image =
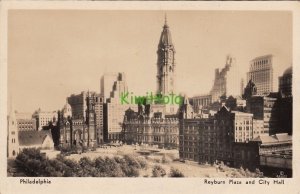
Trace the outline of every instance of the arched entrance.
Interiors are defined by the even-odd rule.
[[[82,146],[83,139],[83,135],[82,130],[78,129],[76,130],[75,130],[73,134],[74,138],[73,143],[75,145],[81,145]]]

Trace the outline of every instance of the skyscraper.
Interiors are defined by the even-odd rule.
[[[111,97],[111,93],[113,89],[114,82],[116,81],[118,77],[118,73],[106,73],[101,77],[100,84],[100,92],[104,99],[104,103],[105,103],[107,99]]]
[[[215,69],[215,75],[214,84],[211,90],[210,94],[212,98],[212,102],[214,102],[219,101],[221,96],[224,96],[229,97],[230,95],[235,96],[241,96],[240,81],[241,80],[240,75],[241,75],[237,66],[235,58],[234,58],[229,55],[226,58],[226,63],[224,68],[220,69]]]
[[[271,92],[273,91],[273,70],[272,66],[273,60],[273,56],[271,55],[264,55],[266,56],[261,56],[254,59],[250,61],[250,70],[247,74],[247,82],[249,82],[249,80],[252,80],[257,88],[257,95],[267,95]]]
[[[121,95],[129,91],[128,90],[125,75],[124,73],[115,73],[118,75],[114,81],[112,87],[108,84],[109,85],[103,85],[103,91],[110,91],[105,88],[106,87],[107,87],[111,88],[110,92],[110,96],[106,101],[103,108],[103,112],[104,130],[103,132],[104,136],[104,141],[109,142],[114,142],[118,141],[122,139],[121,135],[122,129],[122,124],[125,113],[126,110],[131,107],[132,109],[137,110],[137,105],[131,104],[122,104],[120,99]],[[105,82],[105,76],[103,76],[104,80]]]

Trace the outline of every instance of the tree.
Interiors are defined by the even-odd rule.
[[[164,177],[166,174],[165,168],[164,170],[160,165],[155,165],[153,168],[152,173],[153,177]]]
[[[170,173],[170,177],[184,177],[184,174],[177,169],[176,169],[172,167]]]

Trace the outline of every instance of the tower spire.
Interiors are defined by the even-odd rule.
[[[159,43],[157,52],[158,56],[157,67],[158,71],[157,78],[157,92],[164,95],[167,95],[175,91],[175,59],[174,54],[175,56],[175,50],[174,46],[172,42],[171,34],[169,26],[167,24],[167,16],[165,13],[165,23],[162,30]]]
[[[165,12],[165,26],[167,26],[167,14]]]

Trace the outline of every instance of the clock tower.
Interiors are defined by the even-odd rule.
[[[167,95],[165,96],[172,94],[170,93],[175,93],[175,59],[174,54],[175,56],[175,50],[174,46],[172,42],[171,33],[169,27],[167,23],[167,18],[165,18],[165,23],[163,27],[163,30],[161,34],[158,46],[157,55],[158,55],[157,64],[157,92],[158,94]]]

